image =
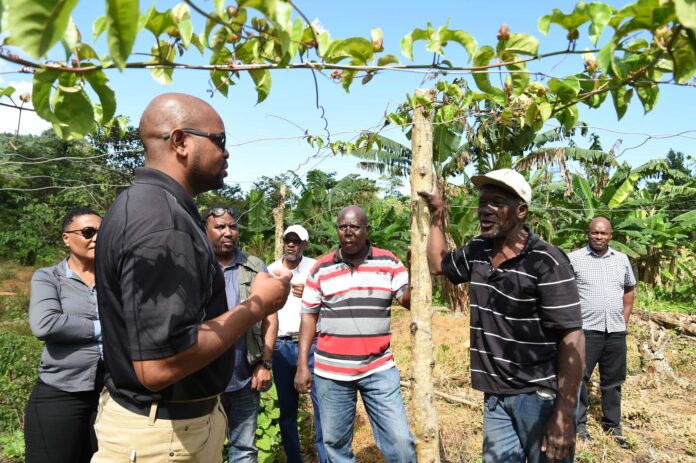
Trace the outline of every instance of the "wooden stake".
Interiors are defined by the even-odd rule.
[[[285,184],[281,182],[279,193],[279,199],[277,207],[273,209],[273,214],[275,226],[275,245],[274,252],[275,260],[282,258],[283,248],[284,215],[286,193],[287,189]]]
[[[430,214],[426,201],[417,194],[418,190],[432,191],[433,142],[431,105],[420,105],[413,110],[411,190],[411,332],[413,337],[412,348],[412,401],[415,420],[415,435],[417,459],[419,463],[440,463],[439,442],[439,426],[432,375],[434,364],[434,348],[432,340],[432,282],[427,260],[427,243],[430,224]],[[416,94],[419,100],[432,102],[436,93],[432,90],[417,89]]]

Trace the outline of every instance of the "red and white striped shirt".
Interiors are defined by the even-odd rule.
[[[391,252],[371,246],[365,259],[356,267],[342,260],[335,251],[319,259],[312,269],[306,283],[302,300],[302,313],[320,314],[321,323],[314,363],[314,373],[321,377],[344,381],[356,380],[395,366],[390,347],[390,320],[392,299],[402,296],[408,282],[408,272],[400,260]]]

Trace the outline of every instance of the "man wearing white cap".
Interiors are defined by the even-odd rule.
[[[536,462],[573,461],[575,442],[575,412],[579,385],[582,378],[584,359],[584,341],[579,297],[573,271],[568,258],[561,250],[545,242],[524,223],[532,197],[531,188],[522,175],[510,169],[502,169],[472,177],[473,184],[480,189],[478,210],[481,234],[457,250],[448,251],[444,231],[444,204],[438,191],[418,193],[429,202],[432,216],[428,247],[428,257],[431,274],[445,274],[452,283],[469,282],[471,323],[470,347],[472,387],[484,393],[484,425],[483,462],[522,461]]]
[[[292,271],[291,291],[286,303],[278,313],[279,328],[273,355],[273,371],[279,402],[281,435],[288,463],[301,463],[302,459],[298,429],[298,410],[299,396],[294,386],[294,378],[297,370],[298,344],[301,315],[301,299],[305,282],[316,260],[302,255],[308,244],[309,236],[307,230],[302,225],[290,225],[283,233],[283,257],[268,266],[270,272],[282,267]],[[320,463],[325,463],[327,459],[322,439],[320,416],[315,389],[312,387],[311,398],[313,403],[316,443]],[[313,367],[313,356],[316,346],[316,338],[311,348],[310,361]]]

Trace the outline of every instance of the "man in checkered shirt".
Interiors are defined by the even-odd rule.
[[[578,417],[577,434],[584,440],[592,439],[587,430],[587,415],[588,401],[587,384],[596,365],[599,364],[600,386],[602,398],[602,428],[613,436],[620,447],[627,448],[627,441],[622,437],[621,424],[621,387],[626,377],[626,331],[634,301],[636,280],[627,256],[608,246],[612,236],[612,226],[606,218],[598,217],[591,221],[588,233],[588,245],[569,254],[576,277],[581,303],[586,353],[586,366],[581,391]]]

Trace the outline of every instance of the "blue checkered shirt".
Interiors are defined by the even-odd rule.
[[[568,255],[574,270],[581,303],[584,330],[592,330],[606,332],[618,332],[627,331],[623,315],[623,304],[624,288],[636,286],[636,281],[629,261],[626,255],[611,248],[602,256],[597,255],[589,245],[585,247],[572,252]]]

